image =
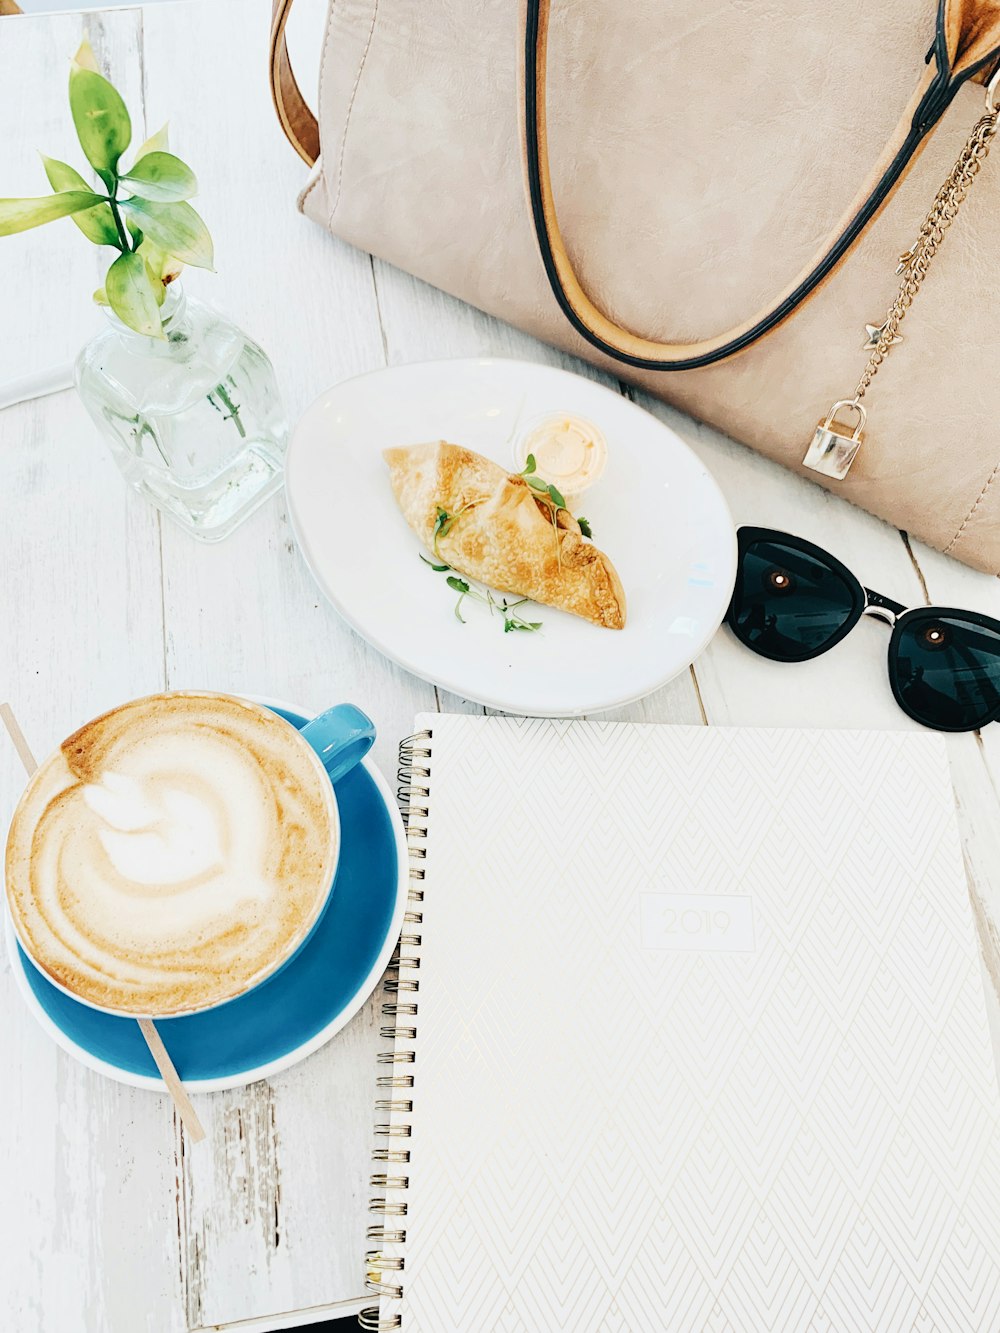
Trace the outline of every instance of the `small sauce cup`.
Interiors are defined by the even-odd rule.
[[[607,458],[607,443],[603,433],[591,422],[572,413],[551,413],[532,421],[513,447],[515,466],[519,472],[525,467],[529,455],[534,455],[537,475],[545,481],[554,484],[564,497],[578,497],[602,476]]]

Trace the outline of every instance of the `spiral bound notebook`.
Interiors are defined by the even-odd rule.
[[[981,1331],[1000,1329],[1000,1110],[981,979],[943,742],[932,734],[736,730],[424,715],[400,755],[414,876],[410,909],[387,1013],[395,1044],[382,1055],[367,1279],[379,1302],[362,1316],[363,1328],[418,1333],[604,1333],[775,1330]]]

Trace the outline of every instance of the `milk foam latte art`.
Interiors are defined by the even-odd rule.
[[[240,994],[280,966],[295,950],[323,910],[336,862],[339,831],[334,793],[320,759],[292,726],[264,707],[224,695],[188,692],[152,696],[125,704],[85,725],[42,764],[30,782],[13,817],[6,853],[6,889],[16,931],[33,959],[56,983],[95,1006],[133,1014],[164,1016],[209,1006]]]

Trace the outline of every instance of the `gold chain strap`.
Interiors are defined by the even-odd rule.
[[[913,247],[900,255],[896,273],[901,276],[898,292],[881,325],[867,324],[868,341],[864,346],[871,353],[851,398],[837,400],[817,427],[802,462],[805,468],[836,480],[845,479],[863,442],[868,413],[862,400],[892,347],[903,340],[898,331],[918,292],[947,231],[958,214],[1000,128],[1000,103],[997,99],[1000,77],[999,66],[986,89],[986,110],[975,125],[966,144],[925,219]],[[856,424],[851,430],[837,419],[841,413],[852,413]]]
[[[898,330],[922,283],[947,230],[957,215],[989,151],[1000,124],[1000,107],[993,106],[976,124],[951,173],[939,192],[922,226],[917,240],[912,249],[901,254],[898,272],[902,274],[899,290],[878,333],[877,340],[854,393],[855,403],[862,399],[890,349],[898,339]]]

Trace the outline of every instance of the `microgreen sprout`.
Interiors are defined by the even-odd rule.
[[[448,585],[459,596],[454,608],[454,616],[463,624],[467,623],[461,612],[463,602],[467,599],[478,602],[487,607],[491,616],[498,615],[503,619],[505,634],[516,631],[531,632],[542,629],[542,622],[532,622],[517,613],[517,609],[530,601],[527,597],[511,602],[505,597],[497,597],[486,586],[476,585],[451,571],[451,567],[446,564],[435,564],[421,554],[420,558],[428,567],[436,572],[449,572],[446,581]],[[445,512],[445,521],[449,518]]]
[[[525,467],[519,475],[524,478],[528,485],[556,511],[567,508],[566,501],[558,489],[554,484],[548,483],[536,476],[537,463],[534,455],[529,453],[526,460]]]

